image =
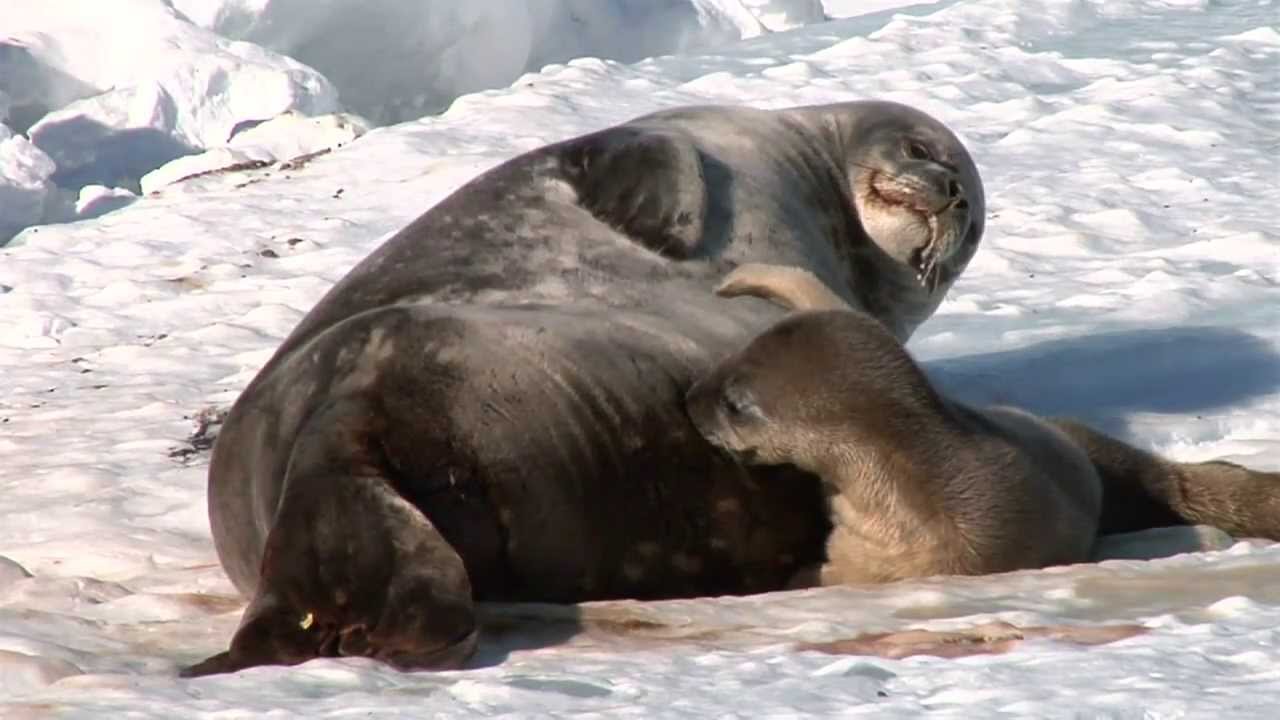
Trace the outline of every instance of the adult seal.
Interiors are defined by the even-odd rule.
[[[825,523],[813,479],[776,482],[782,471],[748,472],[709,447],[686,418],[682,398],[695,377],[782,312],[769,302],[731,302],[711,292],[723,272],[745,261],[805,266],[905,337],[932,312],[974,253],[983,230],[984,196],[975,164],[952,131],[919,110],[885,101],[772,110],[698,106],[661,112],[521,155],[474,179],[396,234],[349,273],[305,317],[233,405],[214,449],[209,480],[209,512],[217,552],[231,580],[251,601],[228,650],[188,670],[193,675],[339,654],[369,656],[406,668],[456,667],[476,644],[475,600],[570,601],[753,592],[774,589],[821,552]]]
[[[683,397],[696,378],[783,312],[764,299],[730,301],[711,292],[719,278],[738,263],[761,262],[805,267],[904,338],[930,314],[975,251],[983,229],[983,192],[972,160],[955,136],[935,119],[909,107],[879,101],[765,111],[739,107],[684,107],[531,151],[477,177],[404,228],[351,271],[302,320],[233,405],[213,451],[208,506],[217,553],[231,580],[251,600],[227,650],[185,671],[195,675],[337,655],[370,656],[403,668],[457,667],[476,646],[476,600],[574,601],[620,597],[649,598],[768,591],[820,557],[827,528],[816,479],[783,481],[794,469],[744,469],[707,445],[684,413]]]

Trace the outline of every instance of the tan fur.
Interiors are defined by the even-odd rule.
[[[715,290],[716,294],[725,297],[752,296],[766,298],[786,307],[814,310],[852,309],[854,305],[808,271],[798,267],[782,266],[754,263],[748,263],[740,266],[724,278]]]
[[[833,528],[828,540],[826,564],[796,580],[831,584],[878,582],[941,574],[980,574],[1087,561],[1095,538],[1102,497],[1101,483],[1086,453],[1062,431],[1032,415],[1010,408],[972,409],[940,397],[894,337],[870,317],[853,309],[816,278],[802,269],[750,264],[731,273],[720,287],[724,295],[758,295],[803,312],[780,322],[725,362],[690,392],[690,415],[708,440],[763,464],[790,463],[823,479]],[[731,419],[716,400],[730,384],[739,396],[749,392],[754,408]]]
[[[977,573],[1085,560],[1095,536],[1198,523],[1219,528],[1235,536],[1280,539],[1280,473],[1257,471],[1228,462],[1177,463],[1134,447],[1071,420],[1044,420],[1013,408],[972,409],[939,396],[900,345],[816,277],[800,268],[744,263],[723,280],[717,292],[726,296],[755,295],[797,311],[828,311],[825,318],[793,318],[778,324],[724,363],[689,393],[689,412],[708,439],[757,463],[792,463],[823,478],[834,528],[828,540],[828,564],[800,571],[791,586],[874,581],[941,573]],[[756,427],[728,422],[720,404],[728,386],[740,394],[746,385],[764,418]]]

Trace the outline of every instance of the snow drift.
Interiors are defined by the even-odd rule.
[[[521,75],[550,63],[588,56],[631,62],[651,56],[705,48],[825,19],[820,0],[482,0],[327,0],[174,0],[174,5],[196,23],[228,37],[248,41],[290,56],[319,70],[336,85],[347,108],[380,124],[395,123],[439,111],[460,94],[507,85]]]
[[[77,218],[77,210],[53,192],[57,187],[73,198],[84,185],[99,185],[139,192],[139,177],[170,160],[227,142],[241,123],[265,121],[292,109],[310,115],[337,110],[337,91],[319,73],[295,61],[250,44],[231,41],[192,25],[161,0],[119,0],[111,3],[47,0],[37,3],[0,4],[0,92],[8,96],[7,123],[12,130],[25,136],[55,168],[36,181],[44,162],[28,149],[10,151],[26,158],[26,173],[14,170],[17,161],[0,165],[0,216],[19,219],[0,233],[1,244],[21,225]],[[24,189],[21,202],[2,200]]]
[[[28,225],[83,219],[128,204],[130,197],[185,178],[231,166],[282,161],[349,142],[374,124],[399,122],[442,110],[461,93],[503,86],[546,63],[589,55],[633,61],[652,55],[706,47],[825,19],[819,0],[485,0],[117,0],[113,2],[46,0],[0,4],[0,124],[6,126],[0,151],[0,245]],[[253,141],[234,139],[243,131],[283,115],[311,117],[339,113],[310,127],[286,121],[257,132]],[[109,204],[78,197],[90,185],[92,198],[111,196]]]

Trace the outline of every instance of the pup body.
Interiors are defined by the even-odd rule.
[[[688,396],[688,413],[705,438],[750,464],[792,464],[821,478],[832,523],[825,565],[800,571],[793,585],[879,582],[941,574],[983,574],[1087,561],[1097,533],[1102,504],[1102,483],[1086,451],[1054,425],[1013,407],[971,408],[941,397],[890,331],[873,317],[855,310],[816,277],[802,269],[749,264],[728,275],[718,294],[766,297],[800,312],[780,321],[723,362],[692,388]]]

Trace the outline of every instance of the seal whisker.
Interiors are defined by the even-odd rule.
[[[860,162],[853,161],[849,163],[852,166],[879,173],[887,176],[895,180],[902,181],[902,176],[884,167]]]

